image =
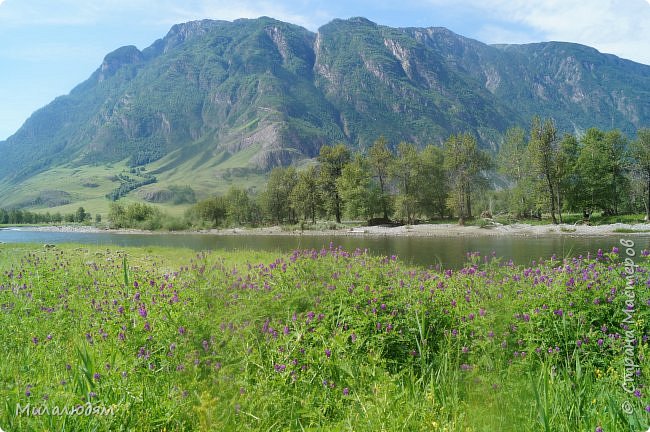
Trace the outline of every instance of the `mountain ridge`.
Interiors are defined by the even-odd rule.
[[[57,166],[75,167],[124,163],[131,167],[148,166],[164,181],[176,181],[174,171],[193,171],[205,177],[205,188],[220,181],[224,172],[261,173],[275,166],[299,163],[314,157],[322,145],[340,141],[363,151],[381,134],[394,144],[403,139],[421,145],[443,142],[450,134],[467,131],[476,135],[482,147],[495,150],[506,127],[517,125],[527,127],[533,114],[555,118],[561,131],[577,132],[591,127],[618,128],[631,136],[637,128],[650,124],[650,67],[573,43],[548,42],[520,45],[507,44],[489,45],[457,34],[443,27],[396,28],[380,25],[361,17],[334,20],[314,32],[270,17],[229,21],[202,20],[173,25],[166,35],[140,51],[136,46],[123,46],[107,54],[98,69],[85,81],[31,115],[16,133],[0,144],[0,198],[7,201],[9,193],[28,180]]]

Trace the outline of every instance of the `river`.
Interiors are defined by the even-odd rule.
[[[467,261],[466,252],[479,252],[483,255],[494,253],[506,260],[512,259],[516,264],[526,265],[540,258],[547,258],[554,254],[558,257],[569,257],[596,253],[599,248],[608,251],[617,246],[620,238],[626,238],[625,234],[594,237],[579,237],[554,235],[535,237],[512,236],[456,237],[342,236],[302,235],[221,235],[178,233],[135,234],[31,231],[27,228],[2,228],[0,232],[0,243],[37,243],[46,244],[73,243],[99,245],[132,246],[159,246],[205,250],[262,250],[283,253],[298,249],[322,248],[332,243],[350,250],[367,248],[372,255],[396,255],[405,262],[426,266],[440,264],[446,268],[460,268]],[[635,235],[634,240],[641,249],[650,247],[650,235]]]

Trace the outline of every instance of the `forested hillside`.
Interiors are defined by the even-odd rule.
[[[238,178],[248,185],[260,184],[260,177],[274,167],[300,163],[316,157],[323,145],[345,144],[350,150],[366,151],[379,136],[384,136],[394,151],[401,140],[422,148],[430,144],[440,146],[452,135],[468,132],[476,138],[479,148],[495,152],[509,126],[528,127],[533,116],[554,117],[559,132],[582,133],[591,127],[620,130],[628,138],[650,123],[650,67],[601,53],[581,45],[554,42],[525,45],[488,45],[458,35],[444,28],[390,28],[359,18],[333,21],[313,33],[301,27],[269,18],[222,21],[197,21],[173,26],[167,35],[141,51],[132,45],[112,51],[88,80],[33,114],[15,134],[0,145],[0,200],[8,206],[47,207],[63,194],[69,203],[95,200],[120,190],[134,198],[169,196],[170,188],[184,186],[188,177],[200,196],[226,189],[229,179]],[[65,185],[47,176],[56,169],[99,187],[69,191]],[[118,176],[135,167],[147,171],[147,177],[135,178],[125,188]]]

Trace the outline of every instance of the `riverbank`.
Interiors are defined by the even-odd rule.
[[[199,234],[222,235],[276,235],[289,236],[293,235],[330,236],[371,236],[375,237],[392,236],[433,237],[472,237],[495,236],[522,236],[527,237],[550,236],[581,236],[626,235],[650,235],[650,224],[629,224],[618,223],[596,226],[563,224],[555,225],[540,225],[520,224],[502,225],[498,224],[486,227],[472,226],[460,226],[456,224],[431,224],[409,225],[393,227],[383,226],[361,227],[333,230],[289,230],[279,226],[254,228],[237,228],[166,232],[131,229],[108,229],[89,226],[70,225],[21,227],[16,229],[30,231],[90,233],[108,232],[118,234]]]

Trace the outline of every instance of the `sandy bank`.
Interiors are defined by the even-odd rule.
[[[595,226],[562,224],[558,225],[535,225],[523,224],[497,225],[488,227],[466,226],[460,226],[456,224],[432,224],[410,225],[395,227],[388,227],[380,226],[333,230],[323,230],[287,231],[280,227],[217,229],[194,231],[158,232],[130,229],[109,230],[88,226],[53,226],[23,227],[17,228],[21,230],[55,232],[86,233],[145,234],[165,234],[169,235],[182,234],[239,235],[304,235],[327,236],[401,236],[432,237],[437,236],[446,237],[467,236],[471,237],[490,236],[548,236],[555,235],[562,236],[645,235],[650,236],[650,224],[618,224]]]

